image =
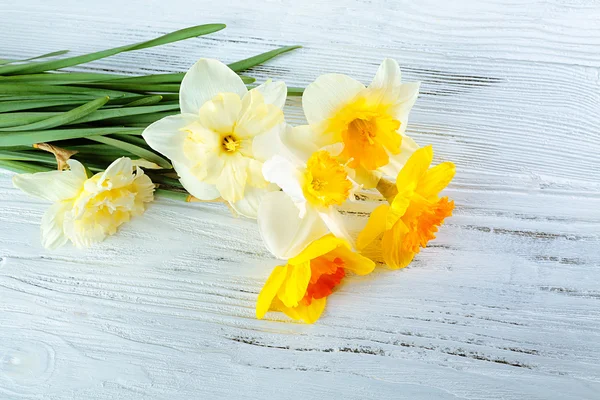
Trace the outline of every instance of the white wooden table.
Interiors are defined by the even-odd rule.
[[[23,1],[0,1],[0,54],[6,58],[31,56],[63,48],[82,53],[146,39],[182,27],[211,22],[226,22],[228,29],[208,37],[122,55],[90,64],[85,70],[137,73],[185,71],[200,56],[232,61],[285,44],[303,44],[304,48],[250,71],[257,78],[285,79],[290,86],[304,86],[324,72],[342,72],[368,82],[384,56],[398,59],[406,80],[422,80],[422,93],[414,109],[408,131],[420,144],[434,144],[437,160],[453,160],[459,172],[446,193],[456,200],[457,210],[431,245],[405,271],[381,271],[365,278],[354,278],[330,299],[325,315],[314,325],[290,323],[275,314],[265,321],[254,320],[254,299],[275,262],[262,245],[253,221],[233,218],[223,205],[190,205],[159,199],[147,212],[104,243],[84,252],[68,246],[55,252],[44,251],[39,242],[39,221],[47,205],[29,198],[12,187],[9,172],[0,173],[0,399],[412,399],[600,399],[600,23],[600,4],[596,1],[394,1],[338,0],[329,2],[271,1]],[[286,109],[291,123],[303,122],[298,99],[292,99]]]

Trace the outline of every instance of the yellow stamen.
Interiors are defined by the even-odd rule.
[[[234,152],[238,149],[240,145],[240,141],[236,139],[233,135],[228,135],[224,137],[222,141],[222,145],[223,149],[227,152],[233,153]]]
[[[348,197],[352,185],[343,166],[338,163],[327,151],[320,151],[313,154],[308,161],[305,176],[305,183],[303,191],[308,201],[314,205],[327,207],[333,205],[341,205]]]

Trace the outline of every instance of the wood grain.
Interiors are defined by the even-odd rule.
[[[9,173],[0,172],[0,399],[191,399],[202,398],[487,399],[598,399],[600,391],[600,80],[600,7],[596,1],[546,1],[424,2],[346,0],[327,3],[289,1],[243,2],[140,1],[60,2],[32,1],[0,4],[1,58],[22,58],[65,48],[81,53],[142,40],[186,25],[226,21],[228,29],[208,37],[122,55],[93,63],[79,70],[135,73],[185,71],[199,56],[231,61],[281,45],[302,44],[305,48],[250,71],[257,79],[285,79],[289,85],[304,86],[325,71],[347,73],[368,83],[381,59],[392,56],[400,62],[405,79],[424,82],[407,131],[421,144],[433,143],[437,161],[453,160],[459,173],[446,193],[456,200],[457,210],[433,243],[404,271],[383,270],[367,277],[353,277],[330,301],[324,317],[314,326],[292,323],[274,313],[265,321],[254,320],[254,302],[261,285],[276,262],[263,247],[253,221],[233,218],[224,206],[207,204],[183,204],[161,199],[152,204],[147,213],[98,246],[86,251],[66,247],[50,253],[39,245],[39,221],[46,206],[12,188]],[[365,221],[365,203],[347,209],[345,218],[357,230]],[[290,99],[286,110],[290,123],[303,122],[299,99]]]

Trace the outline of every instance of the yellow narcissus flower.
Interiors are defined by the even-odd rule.
[[[336,147],[342,151],[339,155],[344,163],[348,162],[348,167],[356,169],[358,183],[374,187],[373,176],[383,174],[395,176],[408,158],[419,146],[405,134],[409,112],[417,99],[420,83],[401,83],[401,73],[397,62],[391,59],[385,59],[380,66],[371,84],[367,87],[353,78],[340,74],[326,74],[319,77],[305,89],[302,100],[304,112],[313,134],[312,140],[318,148],[327,147]]]
[[[373,211],[364,229],[359,235],[357,241],[357,247],[362,250],[383,234],[381,245],[385,262],[389,267],[394,269],[407,267],[421,247],[425,248],[429,241],[435,238],[435,233],[446,217],[451,216],[454,205],[454,201],[449,201],[447,197],[439,198],[439,192],[447,186],[454,176],[456,167],[450,162],[445,162],[429,169],[433,156],[433,151],[430,145],[414,152],[398,175],[396,182],[397,193],[389,205],[385,204],[378,207]]]
[[[128,158],[123,157],[115,161],[103,172],[97,174],[88,179],[84,166],[76,160],[68,160],[70,170],[43,172],[31,174],[20,174],[13,177],[14,186],[31,195],[54,203],[43,216],[41,226],[42,243],[45,248],[54,249],[65,244],[69,239],[76,247],[86,247],[103,240],[109,235],[114,234],[119,226],[145,211],[145,203],[152,201],[155,187],[148,176]]]
[[[170,158],[184,188],[195,197],[202,200],[213,200],[220,197],[229,202],[236,211],[245,216],[255,218],[260,199],[266,192],[275,189],[262,176],[262,165],[265,160],[278,152],[279,136],[285,125],[282,109],[287,95],[287,88],[283,82],[268,82],[249,91],[239,76],[222,62],[210,59],[200,59],[186,74],[180,87],[180,106],[182,114],[165,117],[146,128],[143,135],[150,147]]]
[[[272,192],[265,196],[259,207],[258,218],[258,225],[266,243],[271,242],[269,236],[282,237],[282,231],[286,231],[295,224],[291,222],[299,218],[301,229],[307,232],[313,231],[317,233],[310,236],[323,235],[323,226],[337,236],[352,241],[345,228],[340,214],[336,207],[341,206],[350,196],[353,184],[349,178],[345,168],[325,150],[321,150],[314,153],[304,162],[289,152],[285,153],[287,157],[277,155],[265,162],[263,169],[264,178],[282,188],[283,192]],[[288,258],[288,249],[284,250],[269,248],[275,255],[281,258]],[[289,205],[290,201],[296,208],[290,210]]]
[[[283,312],[295,320],[302,320],[307,323],[314,323],[321,315],[325,307],[327,298],[341,282],[348,271],[361,275],[366,275],[373,271],[375,265],[373,261],[352,251],[349,244],[342,239],[337,238],[330,234],[314,241],[296,256],[288,260],[286,265],[275,267],[258,296],[256,311],[257,318],[262,319],[268,310]]]

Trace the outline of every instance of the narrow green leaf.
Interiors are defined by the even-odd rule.
[[[22,100],[24,101],[4,102],[0,102],[0,113],[32,109],[44,108],[57,106],[68,105],[77,105],[82,104],[87,102],[89,100]]]
[[[179,110],[179,104],[174,104],[172,105],[160,105],[150,106],[128,107],[124,107],[99,110],[82,118],[72,122],[74,124],[78,124],[85,123],[107,119],[143,114],[149,114],[157,112],[173,110]]]
[[[38,165],[40,164],[34,164],[30,162],[15,161],[7,160],[0,160],[0,168],[8,170],[19,173],[32,173],[49,171],[55,169],[48,166]]]
[[[97,122],[102,125],[112,126],[116,125],[131,126],[141,126],[145,128],[152,123],[161,119],[167,116],[179,114],[179,109],[174,109],[173,111],[159,112],[155,112],[147,114],[134,115],[118,118],[113,118],[102,120]]]
[[[54,165],[56,165],[56,158],[52,154],[44,152],[34,151],[30,151],[22,152],[14,151],[0,150],[0,160],[25,161],[39,162]]]
[[[49,129],[68,124],[74,121],[80,120],[98,109],[108,102],[109,97],[107,96],[89,102],[64,113],[39,121],[24,125],[17,126],[9,128],[4,128],[3,131],[7,132],[28,131]]]
[[[89,136],[88,139],[113,146],[120,149],[127,151],[149,161],[153,162],[164,168],[170,169],[172,166],[169,162],[155,153],[133,144],[129,143],[113,138],[105,136]]]
[[[10,113],[0,113],[0,130],[3,128],[16,126],[28,124],[46,119],[53,116],[60,114],[56,112],[14,112]]]
[[[154,105],[160,102],[163,98],[163,96],[157,95],[152,95],[154,96],[150,96],[139,99],[123,105],[123,107],[132,107],[143,106]]]
[[[285,46],[268,52],[262,53],[252,57],[242,60],[233,63],[228,65],[233,71],[237,72],[242,71],[263,63],[281,54],[291,51],[295,49],[301,48],[301,46]]]
[[[73,86],[28,84],[24,83],[0,83],[0,94],[6,94],[10,95],[21,94],[35,94],[39,93],[46,94],[70,94],[68,95],[79,94],[88,95],[91,97],[107,96],[112,97],[135,96],[137,94],[100,88],[77,87]]]
[[[287,95],[290,96],[302,96],[303,92],[304,92],[304,88],[296,87],[287,87]]]
[[[162,189],[156,189],[155,191],[155,195],[160,198],[168,198],[174,200],[186,202],[190,195],[186,192],[181,191],[177,191]]]
[[[106,81],[98,82],[97,86],[107,85],[134,84],[138,85],[157,84],[180,84],[182,81],[185,73],[165,73],[163,74],[156,74],[141,76],[130,77],[122,76],[118,76],[117,78]],[[244,76],[240,76],[240,77],[244,83],[251,83],[255,81],[255,78]],[[0,82],[2,82],[1,78]]]
[[[70,72],[66,73],[62,72],[44,72],[46,73],[22,75],[0,76],[0,83],[25,83],[48,84],[56,85],[71,84],[90,82],[97,82],[123,78],[123,75],[109,74],[78,72]]]
[[[190,38],[213,33],[225,28],[225,24],[207,24],[187,28],[170,33],[151,40],[101,51],[54,61],[39,62],[13,66],[9,65],[0,67],[0,75],[30,74],[42,72],[50,70],[56,70],[81,64],[111,56],[124,52],[138,50],[166,44]]]
[[[48,142],[80,138],[86,138],[90,136],[102,135],[106,135],[115,133],[139,135],[143,132],[144,128],[112,127],[103,127],[101,128],[60,129],[52,130],[33,131],[23,132],[0,132],[0,147],[19,146],[32,145],[36,143]]]
[[[53,57],[65,54],[69,52],[69,50],[59,50],[61,51],[57,51],[37,56],[26,59],[20,60],[0,60],[0,65],[7,64],[30,61],[38,59],[45,58]]]

